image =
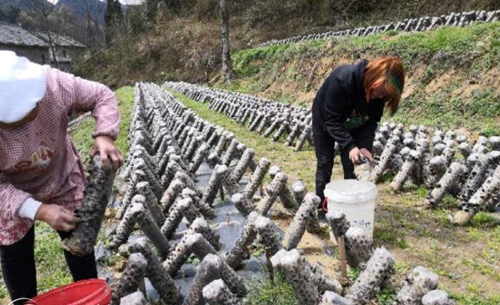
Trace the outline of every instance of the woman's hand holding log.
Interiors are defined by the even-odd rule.
[[[67,209],[61,206],[50,204],[42,204],[38,210],[35,216],[35,220],[39,220],[45,222],[54,229],[58,231],[63,231],[68,232],[74,229],[77,223],[81,221],[74,213]]]
[[[359,158],[360,151],[358,147],[354,147],[356,148],[351,149],[349,153],[349,158],[353,164],[356,164],[360,162],[360,156]]]
[[[120,151],[116,146],[115,142],[111,137],[105,136],[100,136],[95,138],[93,146],[90,154],[93,158],[98,152],[104,165],[112,164],[114,170],[116,171],[120,168],[123,163],[123,158]]]
[[[370,162],[371,164],[374,160],[373,157],[371,153],[368,149],[364,148],[361,148],[360,150],[360,154],[368,159]]]
[[[371,163],[374,161],[371,153],[368,149],[364,148],[359,149],[358,147],[354,147],[349,153],[349,158],[353,164],[358,164],[361,162],[361,158],[359,157],[363,156],[367,158],[370,162]]]

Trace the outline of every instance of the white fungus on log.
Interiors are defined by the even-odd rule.
[[[422,297],[428,292],[437,288],[439,283],[438,279],[438,275],[430,271],[423,267],[419,266],[412,270],[405,280],[401,289],[398,293],[395,300],[393,304],[396,305],[420,305]]]
[[[362,305],[369,304],[370,301],[375,295],[384,281],[389,277],[391,277],[394,271],[394,265],[395,261],[393,255],[383,247],[381,248],[377,248],[368,262],[366,268],[358,277],[347,293],[346,298],[352,301],[352,305]]]
[[[454,305],[456,304],[450,297],[447,292],[446,292],[442,290],[432,290],[434,291],[430,291],[423,296],[422,301],[422,305]]]
[[[239,298],[234,294],[230,290],[222,279],[218,279],[205,286],[202,291],[203,297],[208,303],[210,305],[241,305],[243,304]]]

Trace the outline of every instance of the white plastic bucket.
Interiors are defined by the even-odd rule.
[[[363,229],[369,238],[373,237],[375,202],[378,195],[376,185],[368,181],[348,180],[339,180],[327,184],[324,191],[325,198],[327,198],[328,206],[328,211],[339,211],[345,214],[352,227],[358,227]]]

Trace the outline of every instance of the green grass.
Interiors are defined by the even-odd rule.
[[[428,125],[444,129],[450,129],[460,126],[466,126],[470,131],[474,131],[483,134],[499,134],[498,122],[497,120],[500,114],[499,94],[491,88],[472,90],[472,99],[452,98],[452,92],[457,88],[451,87],[443,88],[435,93],[430,95],[420,92],[407,97],[402,104],[400,110],[393,120],[407,124],[421,124]]]
[[[377,305],[392,305],[395,299],[397,293],[396,291],[392,289],[388,289],[384,288],[385,289],[381,289],[377,294]]]
[[[347,273],[347,278],[352,281],[354,281],[358,278],[361,273],[361,271],[360,267],[349,267]]]
[[[9,297],[7,289],[3,283],[3,280],[2,283],[0,285],[0,303],[2,299],[7,299]],[[0,270],[0,278],[3,278],[1,268]]]
[[[45,223],[36,223],[35,232],[36,230],[35,256],[37,269],[38,285],[38,290],[42,293],[59,286],[71,283],[72,279],[66,264],[61,246],[61,242],[58,234]],[[127,142],[130,118],[133,102],[133,87],[125,87],[116,91],[116,95],[120,102],[119,109],[121,116],[121,122],[120,127],[121,131],[120,136],[116,142],[124,155],[128,151]],[[83,122],[72,135],[75,146],[82,157],[88,163],[88,157],[92,144],[92,134],[95,126],[93,118]],[[8,297],[8,293],[2,281],[0,285],[0,304]]]
[[[396,261],[395,264],[395,268],[396,272],[402,274],[406,275],[407,274],[411,271],[411,267],[410,265],[400,261]]]
[[[35,229],[36,233],[35,259],[36,261],[38,281],[38,288],[39,292],[45,292],[56,287],[71,283],[72,279],[69,270],[66,265],[60,239],[57,233],[46,224],[38,222]]]
[[[480,212],[482,213],[477,213],[471,221],[471,225],[475,227],[483,227],[494,226],[497,224],[498,220],[492,215],[488,213],[486,213]]]
[[[64,257],[60,239],[57,233],[46,224],[44,223],[36,223],[35,228],[36,239],[35,244],[35,258],[37,270],[38,288],[39,293],[42,293],[59,286],[68,284],[72,282],[72,279],[66,264]],[[2,280],[0,284],[0,304],[3,304],[2,301],[9,302],[5,299],[9,298],[8,292]]]
[[[483,233],[480,229],[476,228],[468,228],[468,230],[467,230],[471,239],[471,240],[478,241],[483,237]]]
[[[297,54],[306,55],[316,54],[321,51],[321,48],[324,43],[323,41],[308,41],[308,42],[286,45],[278,45],[265,48],[256,48],[248,49],[233,53],[232,57],[234,64],[234,71],[240,76],[249,76],[258,72],[262,68],[269,68],[265,65],[272,62],[274,63],[279,62],[284,63],[288,59]],[[256,65],[252,62],[258,62],[262,65]]]
[[[423,199],[427,195],[427,191],[428,192],[426,188],[422,187],[419,188],[415,190],[415,195],[418,196],[418,197]]]
[[[332,68],[339,62],[354,61],[358,58],[375,58],[380,56],[395,55],[401,57],[412,80],[413,90],[411,95],[405,97],[397,114],[392,118],[384,118],[407,124],[421,124],[446,129],[465,127],[476,134],[491,135],[500,134],[499,120],[500,114],[500,92],[496,86],[487,85],[473,90],[469,93],[456,96],[457,92],[466,88],[465,82],[476,79],[480,79],[492,68],[498,68],[500,60],[500,21],[491,23],[479,23],[466,27],[443,27],[436,30],[416,33],[391,33],[357,37],[338,38],[320,41],[308,41],[299,43],[241,50],[233,54],[234,65],[236,73],[239,77],[229,86],[219,85],[227,89],[250,93],[266,92],[267,97],[286,102],[295,102],[307,107],[312,100],[310,96],[305,97],[302,93],[309,92],[319,85],[315,79],[315,73],[325,74],[325,64],[332,63]],[[437,77],[450,71],[456,71],[459,76],[456,82],[428,92],[427,85]],[[316,72],[314,68],[318,63],[321,70]],[[287,89],[287,83],[292,90]],[[423,73],[417,72],[424,69]]]
[[[115,92],[119,102],[119,111],[121,116],[120,129],[120,134],[116,142],[118,147],[124,156],[125,156],[128,151],[128,137],[129,127],[133,103],[133,87],[124,87],[119,89]],[[71,135],[76,148],[82,159],[87,165],[90,160],[89,153],[92,147],[93,141],[92,134],[94,133],[95,125],[95,121],[92,119],[87,119]]]
[[[473,268],[483,275],[487,275],[493,278],[497,281],[500,282],[500,273],[499,273],[497,268],[495,268],[494,264],[495,262],[485,264],[478,261],[474,259],[467,259],[462,261],[462,264]]]
[[[264,138],[256,132],[250,131],[245,127],[228,118],[224,115],[209,109],[207,104],[199,103],[173,91],[172,94],[181,100],[185,106],[191,109],[202,118],[220,126],[234,133],[236,138],[248,147],[254,149],[257,160],[263,157],[268,158],[274,165],[279,165],[283,172],[288,175],[290,184],[298,180],[302,180],[310,190],[314,189],[315,157],[312,148],[307,146],[305,150],[296,153],[282,142],[274,142],[269,138]]]
[[[90,160],[89,154],[92,147],[93,142],[93,138],[91,136],[94,131],[95,127],[95,121],[92,119],[87,119],[73,132],[71,136],[75,145],[76,150],[78,151],[82,160],[86,164],[88,164]]]
[[[249,288],[249,292],[245,305],[297,305],[299,304],[292,287],[288,284],[283,275],[278,272],[274,272],[274,280],[270,280],[269,271],[264,270],[265,278],[253,281]]]
[[[449,294],[451,295],[453,299],[457,300],[458,303],[464,305],[496,305],[500,304],[500,294],[498,295],[490,296],[485,299],[481,298],[481,293],[471,293],[469,294]]]
[[[123,155],[126,155],[128,151],[129,146],[128,140],[132,110],[133,106],[134,88],[132,87],[122,87],[116,91],[117,98],[120,102],[119,109],[121,117],[120,128],[120,134],[116,142],[117,145]]]
[[[388,244],[396,246],[399,248],[405,249],[409,247],[408,241],[407,243],[405,234],[388,226],[380,226],[375,228],[374,233],[374,238],[379,241],[384,245]]]
[[[473,52],[487,53],[495,58],[500,55],[500,21],[491,23],[479,23],[466,27],[444,27],[431,31],[412,33],[403,33],[399,35],[392,33],[379,34],[362,37],[353,37],[341,38],[319,41],[308,41],[299,43],[273,46],[265,48],[259,48],[245,49],[234,53],[232,57],[234,63],[235,71],[241,76],[249,76],[256,73],[270,62],[285,61],[290,60],[294,56],[307,56],[318,53],[327,42],[333,41],[332,52],[337,53],[350,53],[364,51],[368,49],[373,53],[380,54],[396,54],[407,62],[413,62],[415,58],[431,57],[440,52],[451,54],[462,54]]]

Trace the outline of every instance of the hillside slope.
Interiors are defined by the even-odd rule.
[[[160,6],[154,14],[150,14],[147,6],[138,6],[128,11],[123,29],[130,29],[126,34],[105,50],[100,50],[76,64],[76,71],[84,77],[95,79],[116,87],[142,80],[154,81],[177,80],[206,83],[219,74],[221,52],[219,10],[219,0],[184,0],[177,3],[182,4],[179,13]],[[496,10],[500,8],[498,0],[475,0],[467,1],[445,0],[441,1],[425,0],[398,1],[388,0],[366,0],[362,1],[342,0],[296,0],[292,1],[270,0],[257,0],[253,1],[235,0],[231,2],[230,37],[233,52],[273,39],[280,39],[293,36],[395,22],[410,18],[430,16],[475,10]],[[161,0],[150,0],[151,3],[165,1]]]
[[[349,38],[293,44],[243,50],[233,55],[233,59],[238,78],[228,89],[236,90],[307,107],[311,105],[317,91],[324,80],[334,68],[342,64],[353,63],[362,58],[372,59],[379,56],[394,55],[400,56],[405,63],[408,77],[400,110],[393,119],[408,124],[425,124],[443,128],[454,128],[465,127],[473,132],[487,134],[499,134],[500,112],[500,21],[489,24],[477,24],[463,28],[454,28],[448,27],[433,31],[421,33],[403,34],[390,33],[368,37]]]

